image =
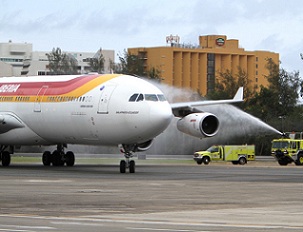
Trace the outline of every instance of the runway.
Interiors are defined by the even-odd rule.
[[[23,231],[27,232],[40,231],[164,231],[188,231],[192,232],[205,231],[303,231],[303,167],[295,166],[281,167],[272,162],[260,163],[250,163],[245,166],[235,166],[231,164],[217,164],[213,163],[208,166],[199,166],[194,163],[183,164],[138,164],[135,174],[120,174],[118,165],[89,165],[79,164],[73,167],[44,167],[40,164],[13,164],[9,168],[0,167],[1,200],[0,231]]]

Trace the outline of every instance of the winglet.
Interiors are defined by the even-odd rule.
[[[243,87],[239,87],[239,88],[236,93],[233,99],[233,100],[242,101],[243,101]]]

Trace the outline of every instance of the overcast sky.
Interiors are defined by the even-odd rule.
[[[303,62],[300,58],[300,53],[303,53],[303,0],[297,0],[173,0],[152,0],[148,1],[142,0],[85,0],[81,1],[73,0],[0,0],[0,42],[6,42],[10,41],[20,43],[32,43],[34,51],[51,51],[53,47],[59,47],[65,51],[72,51],[95,52],[100,48],[113,50],[120,55],[126,49],[132,47],[141,47],[166,46],[166,35],[179,35],[182,43],[198,44],[198,35],[216,34],[227,35],[227,39],[238,39],[240,46],[249,51],[258,50],[266,50],[279,53],[282,68],[289,72],[300,71],[300,76],[303,77]]]

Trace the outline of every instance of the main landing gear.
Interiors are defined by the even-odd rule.
[[[52,153],[49,151],[45,151],[42,156],[42,162],[44,166],[50,166],[51,164],[54,166],[64,166],[65,163],[67,167],[68,166],[74,166],[75,161],[75,157],[73,152],[72,151],[64,152],[64,147],[67,147],[64,145],[61,144],[57,145],[57,150],[53,151]]]
[[[7,146],[2,146],[1,144],[0,149],[0,159],[2,163],[2,166],[6,167],[10,165],[11,159],[11,153],[13,153],[6,150]]]

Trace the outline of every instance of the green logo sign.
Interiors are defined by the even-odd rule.
[[[217,38],[216,40],[216,44],[219,46],[223,46],[225,42],[224,38]]]

